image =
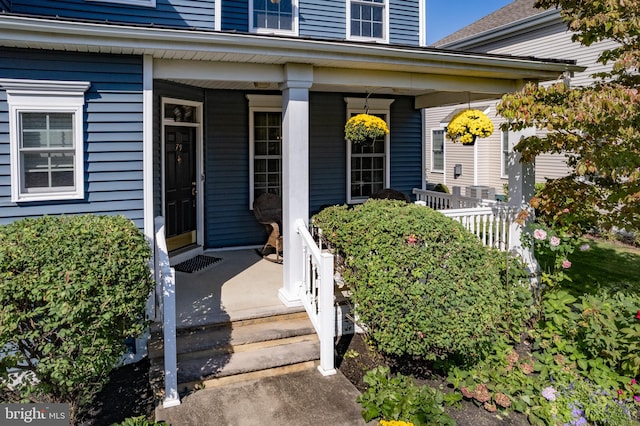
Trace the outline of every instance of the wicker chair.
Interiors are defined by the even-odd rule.
[[[263,193],[254,200],[253,207],[254,214],[258,222],[264,225],[269,235],[267,240],[260,252],[265,259],[272,260],[266,257],[269,253],[268,250],[271,246],[275,251],[276,257],[275,262],[282,263],[283,241],[281,232],[282,218],[282,205],[280,196],[270,193]]]

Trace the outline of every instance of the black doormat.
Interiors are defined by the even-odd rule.
[[[199,271],[212,265],[222,260],[222,258],[215,257],[204,255],[197,255],[197,256],[177,264],[172,267],[177,271],[191,273]]]

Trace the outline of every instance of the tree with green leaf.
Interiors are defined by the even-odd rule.
[[[618,46],[601,52],[598,61],[611,67],[609,72],[594,75],[594,84],[587,87],[570,87],[562,81],[545,87],[529,83],[520,92],[505,95],[498,107],[498,113],[508,120],[502,129],[516,131],[532,127],[545,131],[522,139],[514,149],[522,154],[522,161],[531,162],[537,156],[544,153],[564,153],[572,172],[566,177],[549,181],[541,194],[532,200],[532,205],[553,220],[573,227],[574,232],[585,226],[596,226],[607,229],[614,227],[636,230],[640,229],[640,78],[640,2],[633,0],[536,0],[535,7],[542,8],[560,7],[562,17],[573,34],[573,41],[586,46],[605,40],[614,40]]]

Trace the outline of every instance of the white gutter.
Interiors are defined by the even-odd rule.
[[[101,49],[118,48],[132,50],[134,54],[150,54],[156,57],[168,50],[187,52],[222,53],[235,53],[256,56],[279,56],[290,62],[312,63],[316,61],[357,62],[369,63],[378,69],[381,63],[393,66],[405,65],[434,72],[449,73],[456,67],[464,74],[483,72],[494,74],[502,72],[517,74],[514,78],[548,78],[564,71],[578,71],[583,68],[561,62],[502,55],[479,54],[393,46],[281,37],[272,37],[250,34],[224,33],[210,31],[157,28],[57,20],[6,15],[0,15],[0,45],[13,46],[12,41],[21,46],[27,42],[62,48],[73,46],[93,47]]]

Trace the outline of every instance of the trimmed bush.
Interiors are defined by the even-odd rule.
[[[2,378],[0,385],[5,400],[53,401],[70,403],[72,417],[101,389],[126,350],[123,340],[142,334],[146,326],[144,315],[146,301],[154,284],[149,269],[150,248],[142,233],[125,217],[85,216],[48,217],[21,220],[0,228],[0,347],[5,349],[0,363]],[[6,386],[10,371],[26,373],[25,379],[11,390]]]
[[[356,313],[367,329],[371,341],[381,352],[395,356],[410,355],[433,360],[456,356],[466,359],[474,359],[483,347],[489,345],[496,333],[502,332],[507,321],[516,328],[522,326],[531,295],[524,280],[514,279],[518,274],[509,274],[512,278],[508,284],[503,282],[500,257],[483,246],[478,239],[463,228],[460,224],[429,208],[387,200],[371,200],[352,209],[336,206],[324,210],[314,217],[314,224],[322,229],[328,243],[342,259],[338,262],[345,282],[352,291]]]

